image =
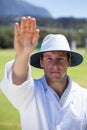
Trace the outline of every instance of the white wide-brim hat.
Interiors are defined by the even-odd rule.
[[[71,50],[68,42],[65,36],[61,34],[50,34],[46,36],[43,40],[43,42],[42,42],[40,51],[33,54],[32,53],[30,60],[31,58],[31,60],[30,64],[35,67],[40,68],[41,68],[40,63],[40,58],[41,54],[45,53],[46,52],[54,52],[56,51],[61,52],[65,52],[69,54],[70,54],[71,60],[71,67],[74,66],[76,66],[80,64],[83,60],[83,56],[80,54]]]

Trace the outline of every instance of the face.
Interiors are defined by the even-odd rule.
[[[57,82],[60,80],[61,80],[66,76],[67,70],[67,69],[70,65],[70,59],[66,53],[64,52],[48,52],[44,53],[40,61],[41,66],[44,70],[44,71],[46,78],[48,81]]]

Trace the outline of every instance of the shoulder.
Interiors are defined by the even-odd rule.
[[[82,93],[87,93],[87,88],[84,87],[79,85],[80,84],[75,83],[76,85]]]
[[[77,107],[79,107],[78,111],[81,107],[81,111],[85,112],[86,114],[87,112],[87,89],[83,87],[82,87],[76,83],[74,82],[72,82],[73,94],[73,100],[77,105]]]
[[[69,83],[72,89],[70,89],[74,92],[78,93],[79,94],[86,95],[87,97],[87,89],[82,86],[81,86],[77,83],[73,81],[72,80],[70,77],[68,77],[69,81]]]
[[[76,90],[82,94],[86,94],[87,97],[87,89],[81,86],[75,82],[73,82],[73,86],[74,86]]]
[[[72,85],[74,92],[76,98],[77,96],[78,100],[79,100],[86,103],[87,105],[87,89],[74,82],[72,84],[74,85]]]

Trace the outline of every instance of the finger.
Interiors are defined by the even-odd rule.
[[[31,32],[35,32],[36,30],[36,19],[34,18],[32,18],[31,25],[31,29],[30,30]]]
[[[17,35],[19,30],[19,24],[17,23],[15,23],[14,27],[14,31],[15,35]]]
[[[15,49],[17,44],[16,43],[19,32],[19,24],[17,23],[15,23],[14,28],[14,47]]]
[[[36,34],[39,39],[39,36],[40,30],[38,29],[36,29]]]
[[[26,32],[34,32],[36,29],[36,22],[35,18],[28,17],[27,19],[26,26]]]
[[[29,31],[31,27],[31,17],[27,17],[26,28],[26,32],[30,32]]]
[[[34,31],[32,42],[33,40],[34,45],[36,46],[38,42],[40,30],[38,28],[35,33]]]
[[[20,30],[21,34],[23,32],[25,32],[26,28],[26,17],[22,17],[21,21]]]

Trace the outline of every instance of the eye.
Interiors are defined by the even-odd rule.
[[[46,60],[51,60],[53,58],[47,57]]]
[[[58,58],[58,62],[63,63],[65,62],[65,58]]]
[[[60,58],[57,60],[62,61],[64,60],[64,58]]]
[[[50,57],[45,57],[44,59],[47,61],[51,61],[53,59]]]

